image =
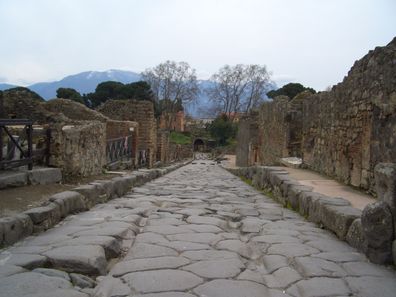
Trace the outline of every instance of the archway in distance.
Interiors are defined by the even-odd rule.
[[[203,152],[205,147],[204,141],[202,139],[198,138],[196,140],[195,138],[193,145],[194,151],[201,152]]]

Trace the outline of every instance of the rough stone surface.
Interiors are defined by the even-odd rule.
[[[168,270],[163,270],[154,271],[136,272],[127,274],[122,277],[129,285],[139,292],[144,293],[160,292],[169,291],[178,291],[190,289],[202,283],[203,279],[200,278],[193,274],[189,272],[176,270]]]
[[[135,187],[126,195],[95,206],[88,211],[68,216],[62,223],[40,235],[29,237],[19,243],[0,252],[0,287],[14,288],[18,282],[25,281],[26,287],[19,293],[5,296],[64,297],[113,297],[140,296],[144,297],[241,296],[297,297],[302,296],[373,296],[372,292],[381,292],[385,296],[392,292],[396,276],[394,271],[368,262],[365,256],[331,233],[306,220],[293,211],[283,208],[273,200],[259,192],[218,166],[207,160],[202,159],[194,164],[188,165],[139,187]],[[159,175],[138,170],[145,179]],[[47,287],[59,282],[65,286],[60,288]],[[27,273],[20,265],[36,271]],[[343,201],[335,199],[338,204]]]
[[[388,204],[384,202],[378,202],[367,205],[363,210],[361,219],[364,235],[367,240],[367,256],[372,262],[380,264],[389,263],[392,261],[392,244],[394,236],[394,228],[392,214]]]
[[[312,94],[305,92],[292,98],[280,96],[262,105],[259,110],[251,115],[241,119],[240,128],[237,139],[237,165],[242,166],[249,166],[254,164],[267,165],[279,164],[282,157],[302,157],[305,165],[314,170],[336,178],[345,183],[368,190],[375,193],[374,167],[379,163],[395,162],[396,158],[395,133],[396,121],[396,104],[395,89],[396,81],[394,63],[396,48],[396,38],[387,45],[382,47],[376,47],[354,64],[343,81],[336,85],[329,91]]]
[[[350,227],[346,236],[346,241],[353,247],[365,253],[367,250],[367,241],[364,234],[362,226],[361,220],[362,219],[358,218],[353,221],[353,222]]]
[[[45,253],[53,267],[59,269],[66,271],[83,273],[96,275],[97,274],[102,274],[102,275],[106,273],[106,266],[107,264],[104,251],[102,247],[93,245],[91,246],[68,246],[56,248]]]
[[[214,280],[210,282],[197,287],[193,290],[198,296],[203,297],[207,296],[226,297],[238,297],[243,296],[256,297],[269,296],[269,290],[264,286],[253,282],[247,281],[221,280]]]
[[[42,184],[48,184],[57,183],[61,181],[62,181],[62,174],[60,169],[58,168],[40,168],[38,169],[34,169],[30,171],[27,172],[28,179],[29,183],[33,185]]]

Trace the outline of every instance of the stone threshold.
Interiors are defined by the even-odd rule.
[[[46,205],[30,209],[21,213],[11,216],[0,218],[0,249],[9,246],[30,235],[40,233],[53,227],[69,215],[89,210],[98,203],[104,203],[112,199],[123,196],[134,187],[139,186],[188,164],[192,160],[188,160],[171,165],[163,168],[145,169],[140,169],[129,174],[108,180],[97,180],[85,185],[79,186],[68,191],[58,193],[51,196]]]

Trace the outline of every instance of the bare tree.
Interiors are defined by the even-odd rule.
[[[160,64],[153,68],[147,69],[142,73],[142,79],[149,83],[153,91],[157,101],[157,103],[161,103],[165,111],[170,112],[175,112],[175,108],[181,107],[177,105],[189,103],[196,99],[199,91],[195,69],[191,68],[189,64],[185,62],[166,61],[166,62]]]
[[[265,66],[255,65],[245,65],[240,64],[233,66],[225,65],[216,73],[210,78],[215,83],[212,88],[208,90],[208,95],[210,99],[220,105],[221,105],[223,112],[229,115],[234,112],[246,112],[258,106],[266,97],[266,92],[268,91],[271,84],[270,75]]]

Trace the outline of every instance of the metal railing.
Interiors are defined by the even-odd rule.
[[[48,167],[50,152],[50,146],[51,130],[42,128],[38,129],[33,129],[33,124],[31,120],[23,119],[0,119],[0,170],[1,170],[19,167],[27,165],[29,170],[32,170],[35,161],[43,160]],[[33,142],[33,137],[38,136],[44,137],[44,143],[42,148],[34,147]],[[21,135],[14,135],[12,130],[19,127],[23,127]]]
[[[107,163],[108,165],[119,161],[126,161],[131,160],[133,155],[132,136],[125,136],[127,137],[122,137],[118,138],[110,139],[107,140],[106,149],[106,155]]]

